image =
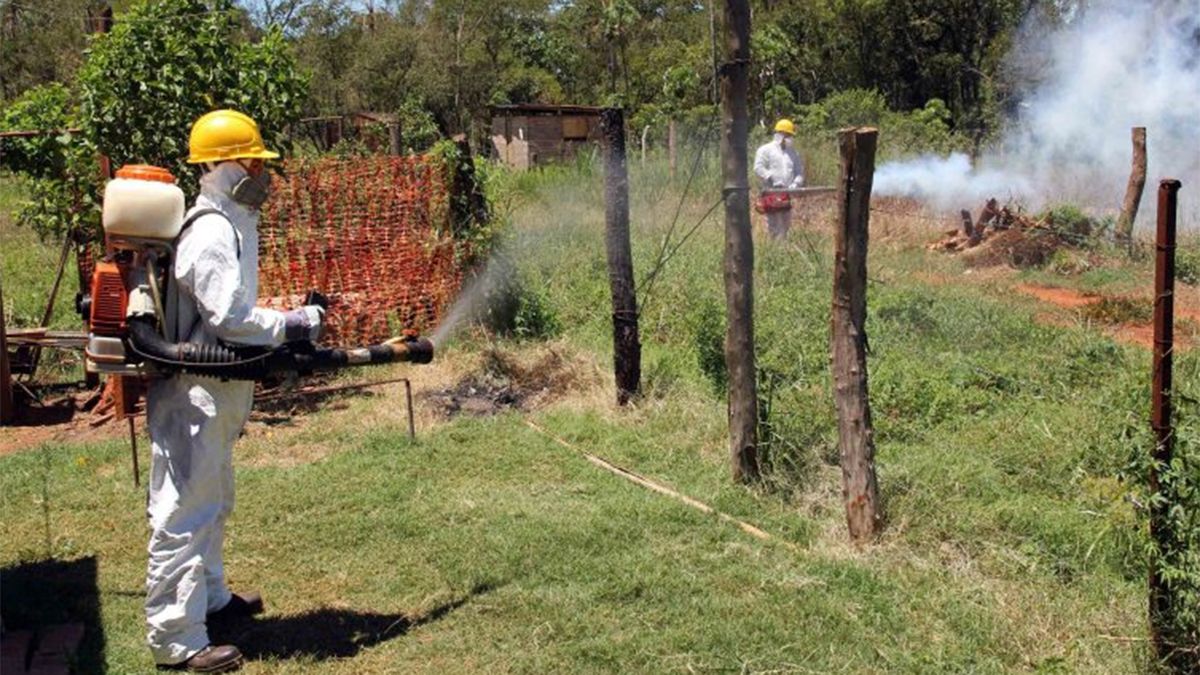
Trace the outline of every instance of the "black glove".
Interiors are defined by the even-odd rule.
[[[310,290],[304,300],[303,305],[313,305],[321,307],[321,309],[327,311],[329,303],[328,297],[316,290]]]

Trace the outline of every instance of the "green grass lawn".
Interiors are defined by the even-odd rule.
[[[22,196],[20,185],[13,177],[0,175],[0,251],[0,284],[3,290],[5,311],[10,327],[26,327],[39,325],[44,314],[61,252],[60,245],[43,241],[30,229],[18,226],[13,220],[12,215]],[[68,330],[79,330],[80,322],[73,306],[78,286],[74,256],[70,256],[56,303],[51,323],[53,327]]]
[[[712,312],[722,304],[720,219],[711,219],[668,265],[643,309],[644,397],[628,411],[615,408],[608,376],[530,414],[535,422],[572,443],[765,529],[777,540],[762,542],[721,521],[603,471],[528,427],[520,413],[424,424],[416,443],[406,439],[395,395],[358,397],[244,440],[237,451],[238,506],[231,523],[226,562],[234,587],[263,589],[270,611],[229,635],[251,655],[249,673],[518,672],[1138,672],[1145,662],[1145,541],[1133,502],[1142,492],[1120,478],[1143,436],[1126,432],[1146,419],[1149,355],[1083,327],[1039,324],[1036,301],[1000,289],[997,283],[935,283],[934,278],[966,279],[955,261],[926,253],[914,238],[874,235],[870,297],[871,386],[888,528],[878,544],[859,550],[845,542],[828,370],[829,244],[813,214],[809,232],[786,245],[759,244],[756,279],[760,367],[772,383],[768,482],[752,489],[731,484],[726,458],[723,399],[700,364],[713,347]],[[6,621],[16,624],[95,614],[80,672],[142,673],[151,667],[140,614],[145,551],[144,492],[129,485],[127,444],[48,444],[0,459],[0,560]],[[521,265],[525,286],[565,328],[549,345],[500,341],[499,348],[518,355],[549,348],[606,372],[612,356],[598,174],[522,178],[509,251]],[[679,191],[634,169],[635,268],[644,276],[672,219]],[[35,573],[50,559],[95,567],[95,579]],[[485,345],[470,338],[430,371],[467,362]],[[685,200],[680,228],[689,227],[712,203],[701,197]],[[1186,354],[1176,379],[1193,388],[1200,362]],[[323,449],[305,462],[271,462],[271,458]]]

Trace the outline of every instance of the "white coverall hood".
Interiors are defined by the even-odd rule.
[[[232,196],[234,187],[249,174],[240,163],[233,161],[225,161],[203,175],[200,181],[201,196],[236,222],[257,227],[259,216],[259,212],[235,201]]]
[[[178,664],[209,645],[205,614],[224,607],[232,596],[225,580],[222,554],[225,522],[235,503],[231,449],[249,416],[254,383],[180,374],[154,381],[147,392],[147,423],[152,449],[148,512],[151,535],[148,547],[146,613],[149,645],[157,664]],[[200,217],[178,237],[165,308],[174,339],[210,344],[219,340],[246,345],[276,346],[284,341],[286,320],[283,312],[257,307],[258,213],[232,200],[232,189],[247,173],[237,162],[223,162],[201,178],[201,192],[190,214],[204,208],[220,212]]]

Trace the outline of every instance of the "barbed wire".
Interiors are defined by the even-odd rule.
[[[661,245],[654,265],[635,290],[635,297],[641,295],[638,306],[648,303],[650,293],[657,278],[668,260],[708,216],[715,209],[715,205],[709,209],[701,219],[669,254],[667,252],[680,217],[687,197],[699,168],[702,157],[708,146],[709,139],[718,122],[715,117],[709,121],[704,138],[698,147],[683,191],[677,204],[674,216]],[[724,194],[718,202],[724,202]]]

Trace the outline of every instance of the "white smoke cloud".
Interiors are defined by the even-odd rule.
[[[878,195],[911,197],[934,205],[943,210],[965,206],[973,207],[982,200],[992,197],[1005,198],[1026,195],[1033,190],[1022,177],[1000,170],[985,169],[973,170],[969,156],[955,152],[946,158],[930,155],[904,162],[885,163],[876,170],[873,183],[873,193]]]
[[[1037,83],[1022,95],[1021,112],[998,148],[986,153],[975,168],[964,167],[962,158],[937,159],[927,157],[880,166],[879,172],[886,180],[876,180],[876,195],[914,195],[938,206],[974,206],[979,195],[1022,196],[1033,206],[1064,200],[1084,204],[1100,211],[1116,211],[1123,197],[1131,163],[1130,128],[1147,126],[1148,178],[1140,221],[1151,219],[1158,178],[1170,176],[1184,180],[1180,215],[1198,226],[1196,199],[1187,192],[1200,192],[1200,0],[1100,0],[1075,14],[1068,26],[1056,31],[1027,31],[1028,37],[1015,46],[1011,62],[1038,63]]]

